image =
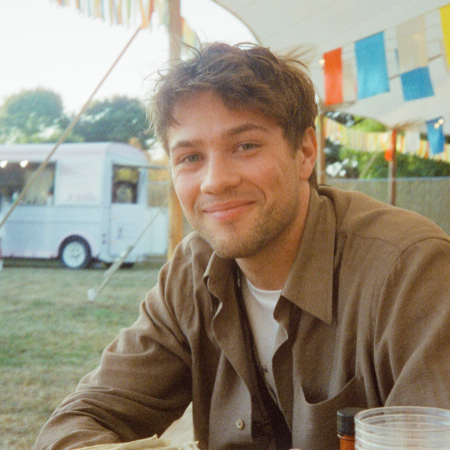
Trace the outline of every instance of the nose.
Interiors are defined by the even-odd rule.
[[[235,163],[227,156],[219,155],[210,155],[204,166],[204,173],[201,185],[202,192],[210,194],[219,194],[230,188],[236,187],[240,183],[241,179]]]

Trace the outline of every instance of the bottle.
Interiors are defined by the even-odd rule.
[[[337,413],[337,431],[340,443],[340,450],[355,450],[355,423],[354,419],[356,414],[362,410],[363,408],[351,407],[341,409]]]

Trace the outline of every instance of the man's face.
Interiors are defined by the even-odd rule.
[[[308,203],[309,193],[308,178],[312,169],[301,148],[295,155],[284,137],[282,128],[261,114],[246,110],[240,111],[227,109],[220,97],[212,92],[204,92],[185,99],[176,106],[174,113],[177,124],[169,128],[168,143],[174,187],[188,221],[221,257],[234,259],[251,257],[269,248],[277,249],[279,243],[296,234],[298,225],[302,223],[307,210],[299,206]]]

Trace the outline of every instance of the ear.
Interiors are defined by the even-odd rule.
[[[301,180],[308,180],[314,169],[316,161],[318,149],[316,134],[312,127],[308,127],[305,131],[303,135],[302,141],[298,150],[298,156],[299,172]]]

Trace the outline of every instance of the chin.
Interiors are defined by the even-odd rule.
[[[255,243],[248,240],[243,240],[240,242],[235,239],[231,238],[231,241],[227,241],[215,239],[209,239],[207,236],[203,236],[218,256],[224,259],[236,259],[250,257],[258,253],[264,245],[259,242]]]

